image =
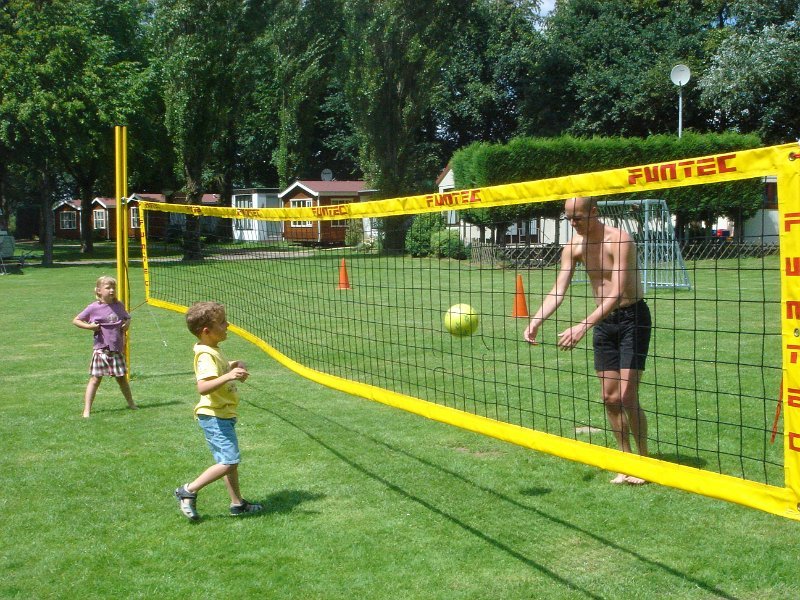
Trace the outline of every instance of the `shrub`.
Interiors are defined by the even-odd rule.
[[[344,242],[346,246],[358,246],[364,242],[363,223],[361,219],[352,219],[348,221]]]
[[[458,231],[451,229],[434,232],[431,236],[430,243],[431,254],[439,258],[465,259],[467,255],[465,245],[461,239]]]
[[[431,237],[433,233],[441,231],[445,229],[445,221],[443,216],[439,213],[427,213],[416,215],[406,235],[405,242],[405,250],[413,256],[418,257],[427,256],[431,254]]]

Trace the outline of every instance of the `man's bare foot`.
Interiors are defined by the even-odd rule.
[[[616,477],[611,480],[610,483],[615,484],[622,484],[627,483],[627,477],[629,477],[622,473],[618,473]]]
[[[90,416],[90,414],[88,413],[83,413],[82,416],[84,418],[89,418]]]
[[[128,405],[128,409],[133,410],[137,410],[139,408],[138,405],[134,404],[130,405]]]
[[[626,476],[625,479],[625,483],[631,485],[643,485],[649,482],[641,478],[633,476]]]

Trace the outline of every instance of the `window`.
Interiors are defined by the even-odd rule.
[[[290,201],[290,208],[297,208],[312,207],[312,199],[302,199],[294,200],[294,199]],[[312,228],[312,221],[291,221],[291,227],[298,228]]]
[[[64,211],[60,213],[60,230],[75,230],[77,227],[77,215],[76,211]]]
[[[95,209],[93,212],[94,229],[106,229],[106,211],[102,209]]]
[[[252,195],[236,195],[234,198],[234,208],[247,209],[252,208]],[[253,219],[234,219],[234,228],[238,231],[250,231],[255,229],[255,224]]]
[[[349,220],[345,219],[337,220],[331,221],[331,227],[347,228]],[[351,203],[353,199],[331,199],[331,206]]]
[[[133,207],[129,207],[130,223],[130,229],[137,229],[140,227],[139,212],[138,206]]]

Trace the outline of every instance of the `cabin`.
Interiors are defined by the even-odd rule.
[[[71,199],[59,202],[53,207],[54,217],[54,234],[57,239],[76,240],[81,240],[81,214],[84,209],[84,205],[81,199]],[[117,208],[117,199],[107,197],[95,197],[89,205],[92,212],[91,222],[95,240],[116,240]],[[129,204],[129,237],[139,237],[141,231],[139,220],[138,202]]]
[[[367,200],[374,190],[367,190],[364,181],[308,180],[298,180],[277,195],[283,208],[299,208],[306,207],[315,208],[330,207]],[[349,219],[310,221],[283,221],[283,239],[294,242],[319,245],[344,245]]]
[[[54,234],[56,238],[68,240],[81,240],[81,221],[80,217],[83,206],[81,199],[70,199],[56,203],[53,208],[54,216]],[[91,202],[92,218],[92,226],[96,240],[116,240],[117,199],[107,197],[96,197]],[[142,229],[139,201],[166,202],[167,198],[164,194],[134,193],[127,199],[129,221],[128,226],[128,238],[140,238]],[[186,215],[174,213],[160,213],[148,212],[146,225],[149,237],[165,237],[170,226],[181,227]],[[220,206],[220,196],[216,194],[204,194],[201,199],[201,204],[207,206]],[[203,233],[215,233],[220,219],[214,218],[203,223]],[[174,195],[172,201],[185,203],[185,196]]]

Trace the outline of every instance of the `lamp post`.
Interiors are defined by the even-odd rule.
[[[681,138],[682,134],[682,91],[683,87],[690,79],[691,73],[688,67],[682,64],[678,64],[672,68],[670,75],[671,80],[679,89],[678,114],[678,137]]]

